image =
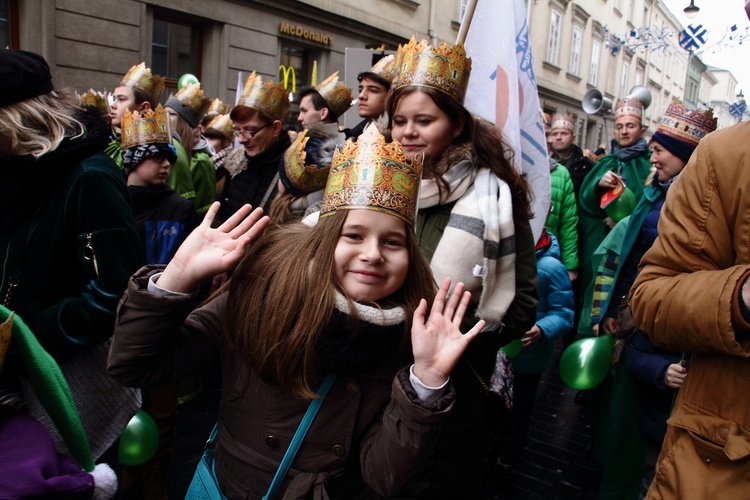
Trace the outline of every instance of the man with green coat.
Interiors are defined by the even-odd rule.
[[[584,292],[583,303],[592,295],[595,270],[592,265],[592,259],[594,252],[617,221],[608,216],[600,206],[601,196],[622,181],[633,194],[636,202],[641,198],[645,182],[651,169],[649,148],[643,137],[647,129],[641,124],[643,105],[635,99],[617,100],[615,111],[615,138],[612,142],[612,152],[599,160],[583,181],[578,201],[579,225],[579,256],[581,288]],[[586,318],[579,321],[578,334],[590,336],[592,332],[590,322]]]

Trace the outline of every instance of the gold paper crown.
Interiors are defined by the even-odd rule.
[[[270,80],[263,82],[260,76],[253,71],[248,78],[244,86],[241,97],[238,104],[252,108],[260,112],[273,120],[283,120],[290,106],[289,102],[288,93],[282,83],[275,83]]]
[[[81,106],[92,106],[98,109],[102,115],[108,115],[110,110],[107,96],[103,93],[91,89],[80,96],[80,102]]]
[[[697,111],[688,111],[685,107],[679,100],[675,99],[668,107],[658,127],[657,132],[669,136],[686,143],[696,146],[700,140],[708,134],[717,129],[717,119],[713,115],[713,109],[711,108],[701,112]]]
[[[154,102],[159,101],[165,85],[165,79],[157,75],[152,74],[150,68],[145,67],[145,63],[141,62],[139,65],[132,66],[118,86],[127,86],[140,91],[146,95]]]
[[[328,177],[321,209],[321,218],[330,215],[340,209],[369,209],[391,214],[400,218],[409,224],[413,224],[415,218],[422,167],[422,156],[417,156],[410,162],[404,153],[402,145],[397,141],[387,143],[374,124],[369,124],[356,142],[348,141],[341,150],[336,151]]]
[[[231,119],[229,114],[220,114],[213,119],[206,127],[206,130],[210,128],[216,130],[222,134],[230,142],[234,140],[233,122]]]
[[[338,81],[338,71],[336,71],[317,86],[315,90],[320,94],[337,117],[341,116],[351,107],[352,101],[351,95],[353,91],[343,83]]]
[[[409,43],[404,46],[399,46],[396,59],[398,70],[396,88],[410,85],[430,87],[442,91],[459,103],[463,104],[471,70],[471,59],[467,57],[463,45],[459,43],[452,47],[444,42],[437,47],[431,47],[425,39],[418,43],[413,36]]]
[[[169,122],[167,115],[160,103],[155,110],[148,109],[142,113],[126,111],[122,119],[122,135],[121,139],[122,149],[125,150],[131,147],[148,144],[161,143],[171,144],[172,140]]]
[[[573,132],[575,129],[575,119],[572,115],[568,114],[564,114],[556,113],[552,118],[551,129],[554,129],[558,127],[562,127],[567,129]]]
[[[200,83],[187,84],[168,100],[166,105],[174,108],[192,127],[196,127],[201,118],[206,112],[211,102],[209,98],[205,97],[203,91],[200,87]]]
[[[390,84],[398,72],[398,68],[394,54],[390,54],[378,60],[368,71],[361,74],[360,76],[370,73],[374,74],[381,78]]]
[[[310,138],[310,130],[305,130],[297,135],[296,139],[286,151],[284,155],[284,174],[289,183],[299,192],[305,194],[311,193],[319,190],[325,187],[331,165],[306,164],[307,154],[306,146]]]
[[[225,103],[218,98],[215,98],[210,104],[206,113],[211,113],[226,114],[230,113],[231,109],[228,104]]]
[[[630,115],[637,117],[640,121],[642,119],[643,107],[642,103],[636,99],[627,99],[625,100],[618,100],[616,101],[614,114],[616,118],[621,116]]]

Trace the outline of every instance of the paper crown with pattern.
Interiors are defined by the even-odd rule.
[[[139,64],[132,66],[118,86],[126,86],[138,90],[147,96],[151,101],[155,102],[159,101],[165,86],[165,78],[152,74],[151,70],[145,66],[144,61]]]
[[[341,209],[368,209],[391,214],[400,218],[409,224],[413,225],[416,213],[422,169],[422,156],[416,156],[411,162],[407,159],[402,146],[397,140],[387,143],[374,124],[369,124],[356,142],[349,141],[338,151],[334,155],[324,194],[321,211],[321,218],[330,215]]]
[[[374,75],[383,80],[390,85],[397,73],[398,68],[397,67],[394,53],[383,57],[374,64],[369,70],[359,74],[358,76],[359,82],[364,77],[370,74]]]
[[[108,99],[105,93],[90,89],[79,96],[79,101],[81,106],[92,106],[99,110],[102,115],[108,115],[110,111]]]
[[[643,112],[643,105],[638,99],[627,99],[623,100],[621,99],[616,101],[614,113],[615,118],[622,116],[631,115],[641,120]]]
[[[294,141],[286,151],[284,155],[282,183],[291,187],[288,191],[295,196],[311,193],[325,188],[331,165],[308,163],[307,145],[311,137],[317,136],[315,128],[311,128],[300,132]]]
[[[234,139],[233,122],[231,119],[229,114],[221,114],[212,119],[206,127],[206,129],[213,129],[217,131],[223,135],[228,141],[232,142]]]
[[[225,103],[218,98],[215,98],[210,104],[206,113],[209,114],[211,113],[226,114],[230,113],[231,109],[228,104]]]
[[[713,109],[710,108],[704,111],[688,111],[685,107],[679,100],[675,99],[668,107],[658,127],[657,132],[671,137],[694,146],[696,146],[703,137],[717,129],[717,119],[713,115]]]
[[[167,100],[166,106],[173,109],[193,128],[197,126],[201,118],[206,112],[211,102],[210,98],[205,97],[199,83],[192,83],[185,86]]]
[[[463,105],[471,71],[471,59],[467,57],[462,43],[451,46],[444,42],[436,47],[431,47],[425,39],[418,43],[413,36],[409,43],[399,47],[396,58],[396,62],[398,70],[396,88],[412,85],[434,88],[441,91],[459,103]]]
[[[352,97],[351,99],[352,90],[346,86],[343,82],[339,82],[338,77],[338,71],[336,71],[317,86],[315,90],[320,94],[337,117],[341,116],[352,106]]]
[[[155,110],[149,109],[140,114],[137,110],[131,113],[128,109],[123,116],[121,125],[122,131],[121,142],[123,151],[131,147],[135,146],[158,143],[163,143],[172,144],[172,139],[169,121],[166,112],[160,103]]]
[[[290,106],[288,92],[282,83],[275,83],[270,80],[263,82],[260,76],[253,71],[247,79],[244,86],[238,105],[243,105],[252,108],[273,120],[283,120],[288,111]]]
[[[557,113],[552,117],[551,124],[551,129],[554,129],[560,127],[567,129],[572,132],[575,130],[575,118],[569,114],[565,114]]]

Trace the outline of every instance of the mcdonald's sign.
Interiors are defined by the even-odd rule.
[[[296,94],[296,76],[294,67],[290,66],[286,66],[282,64],[279,67],[279,72],[281,72],[281,80],[285,89],[289,90],[289,80],[291,75],[292,92]]]

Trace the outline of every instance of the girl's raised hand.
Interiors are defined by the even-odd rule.
[[[212,228],[211,225],[220,207],[220,202],[215,202],[208,210],[202,222],[186,239],[179,248],[158,280],[159,287],[175,292],[189,293],[203,280],[234,269],[244,255],[246,249],[250,242],[257,238],[268,225],[269,219],[260,208],[253,209],[249,204],[244,205],[218,228]]]
[[[429,317],[425,318],[428,303],[423,299],[414,313],[412,328],[412,347],[415,361],[414,373],[427,387],[437,387],[442,385],[448,378],[452,370],[470,342],[477,336],[486,323],[481,319],[467,334],[461,334],[460,326],[471,297],[470,292],[465,292],[463,283],[458,283],[450,296],[446,299],[451,282],[450,278],[446,278],[441,285],[430,311]]]

